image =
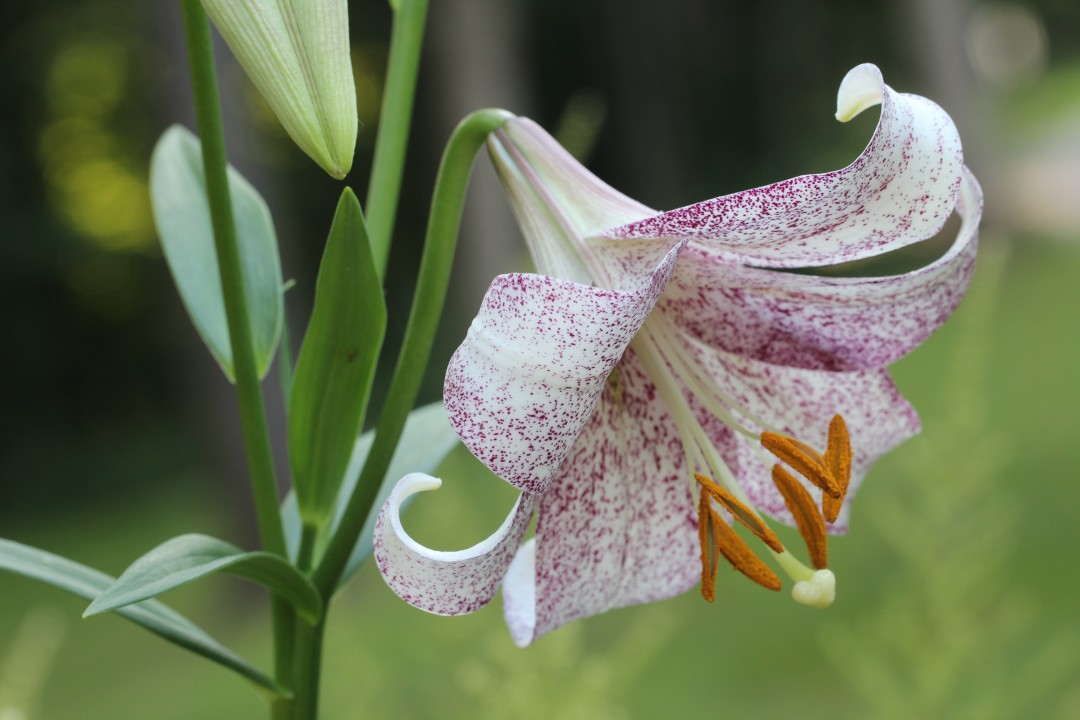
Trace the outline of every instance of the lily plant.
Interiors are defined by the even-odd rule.
[[[951,118],[930,99],[891,90],[875,65],[852,68],[839,87],[836,117],[843,122],[878,104],[881,116],[870,142],[852,164],[838,171],[802,176],[662,213],[648,208],[602,183],[530,119],[512,118],[490,136],[487,145],[538,272],[497,276],[446,372],[444,402],[452,426],[472,454],[522,493],[503,524],[489,539],[461,552],[441,552],[421,546],[404,530],[399,513],[406,498],[442,483],[432,476],[414,472],[399,480],[376,523],[375,558],[386,583],[409,604],[436,614],[455,615],[478,610],[502,587],[505,618],[515,643],[523,646],[569,622],[615,608],[673,597],[699,583],[705,600],[713,601],[720,557],[770,591],[783,585],[773,566],[790,579],[795,601],[826,608],[835,597],[835,574],[827,568],[827,535],[847,532],[852,498],[874,461],[920,431],[919,419],[884,367],[916,347],[947,319],[965,294],[975,261],[982,192],[963,160],[960,139]],[[953,213],[961,218],[954,242],[942,256],[915,270],[892,276],[836,277],[812,271],[876,256],[936,236]],[[797,527],[807,546],[808,564],[780,542],[765,518]],[[749,544],[730,526],[736,521],[747,529]],[[535,535],[524,539],[535,514]]]
[[[346,186],[334,212],[295,363],[286,330],[285,287],[273,217],[257,189],[228,164],[211,21],[297,147],[336,180],[352,172],[358,125],[345,0],[181,0],[197,131],[175,126],[164,131],[150,161],[150,191],[163,254],[195,329],[235,390],[259,538],[255,549],[193,532],[163,541],[115,577],[41,549],[0,538],[0,568],[42,581],[91,601],[83,616],[114,613],[241,676],[260,691],[274,720],[317,718],[323,643],[332,601],[345,582],[371,556],[395,593],[419,608],[452,616],[486,605],[502,584],[511,636],[521,646],[575,619],[684,592],[697,582],[711,602],[722,558],[766,589],[783,587],[774,565],[790,578],[798,602],[825,607],[833,601],[836,578],[828,568],[827,535],[847,530],[852,495],[875,460],[918,431],[918,420],[883,368],[924,340],[957,307],[973,269],[981,202],[978,184],[964,166],[956,128],[940,107],[923,98],[891,91],[871,64],[852,69],[839,88],[838,116],[842,121],[880,103],[881,119],[867,148],[847,169],[797,178],[667,212],[653,211],[603,184],[534,123],[500,110],[480,110],[463,119],[448,140],[435,181],[414,298],[397,356],[382,358],[389,321],[384,284],[400,191],[428,1],[396,0],[383,100],[365,204]],[[475,156],[487,146],[539,272],[496,277],[474,323],[446,369],[444,404],[414,408],[446,295],[466,191]],[[408,537],[399,517],[406,498],[441,484],[431,474],[458,440],[522,494],[499,530],[473,549],[447,553],[427,549]],[[216,574],[233,575],[267,589],[273,655],[266,669],[230,649],[159,600],[171,590]],[[886,253],[937,234],[953,212],[962,220],[948,252],[919,270],[890,277],[828,277],[805,272]],[[264,381],[274,367],[287,419],[288,481],[280,483],[264,407]],[[797,525],[808,547],[806,563],[779,541],[767,520]],[[374,410],[369,401],[380,361],[392,366],[384,398]],[[750,532],[749,543],[731,526],[736,520]]]

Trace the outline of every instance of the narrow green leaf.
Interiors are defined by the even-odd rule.
[[[171,642],[237,672],[263,690],[279,695],[288,694],[271,679],[247,661],[220,644],[204,631],[165,605],[154,599],[117,609],[117,614]],[[116,581],[111,576],[57,555],[12,541],[0,538],[0,568],[49,584],[88,600],[93,600]]]
[[[396,482],[409,472],[423,472],[433,474],[451,451],[459,445],[458,437],[450,425],[442,401],[412,410],[406,422],[400,442],[394,454],[368,517],[341,579],[342,586],[371,554],[374,525],[378,510],[386,500]],[[363,434],[356,442],[335,504],[331,532],[336,532],[348,501],[356,486],[362,468],[374,440],[374,430]],[[290,553],[295,556],[298,546],[302,523],[298,512],[295,494],[289,493],[282,507],[283,522]]]
[[[150,186],[155,221],[167,262],[186,310],[210,351],[231,381],[234,377],[231,349],[204,177],[199,140],[182,126],[174,125],[163,134],[154,150],[151,161]],[[283,315],[282,278],[275,233],[270,213],[259,193],[230,166],[228,173],[254,350],[260,379],[268,372],[280,335]]]
[[[317,621],[322,609],[321,599],[310,581],[293,566],[279,556],[264,552],[246,552],[226,542],[203,535],[189,534],[177,537],[165,542],[138,559],[109,587],[94,600],[84,613],[84,617],[102,613],[142,601],[206,576],[218,573],[230,574],[262,585],[288,602],[309,622]]]
[[[312,316],[297,360],[289,406],[288,442],[292,471],[301,516],[306,523],[317,528],[329,513],[361,427],[386,326],[386,308],[370,250],[362,211],[353,192],[346,187],[339,202],[320,267]]]

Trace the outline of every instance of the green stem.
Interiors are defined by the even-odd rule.
[[[302,620],[296,620],[296,642],[293,672],[294,692],[292,720],[315,720],[317,716],[322,649],[326,615],[325,610],[323,615],[315,625],[310,625]]]
[[[268,551],[287,557],[286,546],[281,518],[269,435],[254,354],[235,225],[227,176],[227,162],[209,22],[199,0],[181,0],[198,129],[201,140],[205,179],[231,346],[234,373],[245,448],[248,460],[261,545]],[[290,651],[294,613],[287,604],[275,599],[272,605],[275,642],[275,679],[288,688]]]
[[[322,646],[326,615],[324,607],[324,613],[315,625],[310,625],[302,619],[297,618],[295,628],[295,645],[293,659],[292,677],[294,696],[290,720],[315,720],[317,713]],[[318,528],[305,523],[302,527],[297,557],[297,567],[306,572],[311,568]]]
[[[385,278],[400,191],[419,66],[428,0],[400,0],[400,5],[395,12],[386,80],[365,210],[367,216],[368,232],[379,280]]]
[[[387,398],[378,421],[374,443],[365,463],[355,490],[349,500],[340,525],[330,540],[312,579],[325,599],[331,597],[365,522],[394,451],[409,413],[415,401],[432,346],[446,294],[470,174],[476,155],[490,133],[502,126],[511,115],[505,111],[488,109],[474,112],[463,120],[454,131],[444,153],[435,184],[425,242],[412,308]]]
[[[301,534],[298,548],[296,566],[305,573],[311,569],[318,530],[316,526],[303,523],[301,527]]]

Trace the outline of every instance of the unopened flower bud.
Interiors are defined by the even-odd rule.
[[[204,8],[234,54],[297,145],[335,178],[343,178],[351,168],[358,127],[355,90],[350,55],[347,0],[203,0]]]

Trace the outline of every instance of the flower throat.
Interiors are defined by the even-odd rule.
[[[673,417],[681,437],[687,466],[693,478],[697,498],[698,526],[702,568],[701,591],[705,600],[714,601],[719,557],[759,585],[778,592],[782,586],[781,580],[727,522],[721,513],[729,513],[767,547],[783,570],[795,583],[792,594],[796,602],[826,608],[835,599],[835,576],[827,567],[827,541],[826,522],[836,522],[850,481],[852,453],[846,423],[838,413],[831,420],[824,454],[756,419],[710,380],[694,360],[685,356],[660,312],[648,319],[632,346]],[[783,464],[775,463],[771,476],[805,543],[812,569],[791,554],[753,508],[751,502],[702,427],[681,389],[689,390],[704,409],[734,431],[759,442],[762,447],[823,492],[820,509],[811,494]],[[751,431],[736,413],[765,429],[759,433]]]

